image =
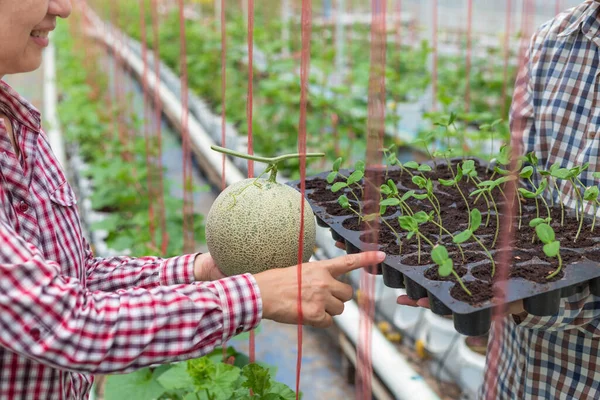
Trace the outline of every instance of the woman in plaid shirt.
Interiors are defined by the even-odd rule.
[[[41,126],[40,113],[0,80],[0,399],[79,399],[87,397],[94,374],[124,372],[144,367],[202,356],[234,335],[255,328],[263,317],[287,324],[297,322],[297,267],[225,278],[219,271],[209,254],[192,254],[169,259],[117,257],[105,259],[94,257],[81,231],[74,193],[51,149]],[[71,11],[70,0],[0,0],[0,75],[32,71],[40,66],[42,49],[48,45],[48,33],[54,29],[57,17],[67,18]],[[343,312],[344,302],[352,298],[352,288],[335,279],[341,274],[383,261],[385,254],[370,252],[325,261],[303,264],[302,302],[305,324],[321,327],[330,326],[333,316]]]
[[[590,162],[590,168],[582,174],[582,182],[587,186],[597,184],[591,173],[600,170],[599,160],[600,138],[600,1],[588,0],[544,24],[533,37],[522,69],[517,79],[511,112],[511,129],[513,146],[524,154],[534,151],[544,169],[557,162],[567,168]],[[520,304],[511,304],[508,317],[504,319],[501,337],[491,337],[489,341],[500,340],[499,359],[489,359],[479,398],[487,400],[496,399],[517,400],[528,399],[569,400],[600,399],[600,298],[591,295],[587,289],[583,292],[561,300],[560,313],[551,317],[535,317],[524,313]],[[574,208],[575,202],[568,185],[563,184],[561,191],[564,204]],[[427,306],[426,298],[415,302],[403,296],[399,304]]]

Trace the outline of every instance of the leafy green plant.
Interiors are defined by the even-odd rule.
[[[474,234],[480,226],[482,221],[481,212],[475,207],[471,212],[471,216],[469,226],[467,229],[457,235],[453,238],[453,242],[457,244],[461,244],[467,241],[472,238],[482,248],[490,260],[492,267],[492,278],[495,274],[495,264],[494,260],[486,246],[482,243],[478,237]]]
[[[547,257],[556,258],[558,259],[558,268],[553,272],[547,276],[547,279],[551,279],[559,273],[562,267],[562,258],[560,254],[560,242],[555,240],[555,233],[552,227],[545,223],[539,223],[535,228],[537,236],[544,245],[543,250]]]
[[[184,362],[163,365],[157,368],[144,368],[129,374],[113,375],[108,377],[105,389],[105,398],[113,400],[144,400],[152,398],[162,400],[248,400],[252,399],[261,400],[295,400],[296,396],[293,390],[281,383],[274,381],[272,377],[273,369],[261,364],[249,363],[247,356],[236,351],[231,347],[227,348],[227,362],[223,362],[222,349],[217,349],[206,356]]]
[[[456,272],[453,267],[453,260],[449,256],[447,249],[442,245],[438,244],[432,248],[431,253],[431,257],[434,262],[438,265],[438,274],[442,277],[447,277],[452,273],[461,286],[464,291],[470,296],[472,296],[472,294],[464,284],[461,278]]]
[[[333,163],[332,170],[328,175],[326,179],[329,184],[332,184],[331,192],[336,193],[345,188],[348,188],[350,193],[358,203],[359,207],[358,213],[362,213],[361,199],[364,198],[364,192],[362,186],[358,183],[364,178],[365,170],[365,163],[362,161],[357,161],[355,165],[355,169],[348,177],[340,173],[340,169],[343,159],[340,157]],[[360,198],[352,189],[354,187],[360,191]],[[333,183],[338,176],[345,181]]]
[[[410,239],[414,236],[416,236],[418,241],[418,263],[422,262],[421,261],[421,239],[428,243],[432,248],[436,245],[419,231],[419,226],[424,223],[429,221],[428,215],[424,211],[420,211],[411,216],[402,216],[398,217],[398,220],[401,228],[402,228],[408,232],[407,239],[411,240]]]

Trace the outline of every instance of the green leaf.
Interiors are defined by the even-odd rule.
[[[332,184],[337,176],[337,172],[334,171],[328,174],[326,179],[329,184]]]
[[[338,172],[341,166],[342,161],[343,163],[343,159],[344,158],[340,157],[336,159],[333,165],[333,167],[332,169],[334,172]]]
[[[546,222],[546,219],[540,218],[534,218],[529,222],[529,226],[534,228],[540,224]]]
[[[452,272],[453,268],[453,260],[449,258],[444,261],[442,265],[440,265],[438,269],[438,273],[441,277],[445,277],[449,276]]]
[[[415,194],[417,193],[413,194],[413,197],[416,199],[421,200],[425,200],[428,196],[428,194]]]
[[[392,194],[392,190],[388,187],[390,186],[383,184],[385,185],[381,185],[380,190],[380,191],[383,195],[388,196]]]
[[[543,250],[547,257],[556,257],[559,252],[560,248],[560,242],[558,241],[554,241],[546,244],[543,246]]]
[[[163,373],[157,378],[158,381],[165,389],[170,390],[180,389],[193,388],[194,382],[188,373],[187,368],[187,362],[179,362]]]
[[[454,235],[453,242],[457,244],[463,243],[470,239],[473,234],[473,232],[469,229],[468,229],[455,236]]]
[[[387,164],[393,166],[398,164],[397,154],[390,154],[387,158]]]
[[[376,213],[370,213],[372,214],[368,214],[362,217],[362,220],[365,221],[370,222],[375,220],[380,215]]]
[[[477,208],[475,208],[471,210],[471,224],[470,229],[473,233],[474,232],[480,227],[482,218],[481,213]]]
[[[593,173],[592,174],[593,178],[600,179],[600,172],[595,172]]]
[[[415,234],[415,232],[414,231],[410,231],[407,236],[407,239],[410,240]]]
[[[592,186],[586,188],[584,194],[584,199],[587,201],[592,201],[597,200],[600,194],[600,192],[598,186]]]
[[[417,162],[413,161],[408,161],[410,162],[406,162],[404,165],[405,168],[413,169],[417,169],[419,168],[419,164]]]
[[[529,166],[527,166],[521,170],[520,175],[521,178],[527,179],[531,177],[533,173],[533,167]]]
[[[431,253],[431,257],[434,262],[438,265],[441,266],[444,262],[449,256],[446,247],[442,245],[437,245],[432,249]]]
[[[519,194],[520,192],[522,196],[529,199],[537,197],[538,196],[534,193],[523,188],[518,188]]]
[[[338,182],[334,184],[331,189],[332,192],[335,193],[348,186],[349,185],[345,182]]]
[[[414,232],[418,231],[418,225],[416,221],[413,217],[409,216],[400,216],[402,217],[398,217],[399,224],[401,228],[405,230],[410,232]]]
[[[470,171],[475,169],[475,165],[474,160],[465,160],[467,161],[463,162],[462,167],[463,171]]]
[[[148,368],[144,368],[139,370],[126,374],[108,376],[105,387],[105,398],[113,400],[138,400],[157,399],[165,393],[166,389],[160,385],[158,381],[154,378],[152,371]]]
[[[420,211],[416,213],[413,216],[414,219],[419,225],[429,221],[429,215],[424,211]]]
[[[532,151],[526,155],[526,160],[531,164],[535,166],[538,164],[538,159],[535,153],[535,152]]]
[[[565,168],[558,168],[560,169],[555,169],[555,170],[551,172],[551,175],[556,178],[561,179],[569,179],[571,175],[571,171],[569,169]]]
[[[425,164],[423,164],[418,167],[418,171],[423,172],[428,172],[432,171],[432,169],[429,165]]]
[[[444,186],[448,187],[452,186],[457,182],[454,180],[438,179],[439,182]]]
[[[391,189],[393,194],[397,195],[398,193],[398,189],[395,183],[390,179],[389,179],[387,183],[389,188]]]
[[[456,120],[457,118],[457,114],[455,112],[451,112],[448,123],[448,125],[452,125]]]
[[[494,127],[503,122],[503,119],[496,119],[498,120],[493,121],[491,125],[491,127]]]
[[[287,400],[294,400],[296,399],[296,395],[294,391],[286,385],[282,383],[272,381],[270,390],[269,391],[270,394],[275,394],[279,395],[282,399]]]
[[[410,198],[415,194],[415,191],[413,190],[409,190],[411,191],[407,191],[401,198],[401,201],[404,202]]]
[[[555,233],[553,229],[548,224],[544,223],[540,224],[535,227],[536,231],[536,233],[540,239],[544,244],[548,244],[554,241],[555,239]]]
[[[242,385],[247,388],[252,390],[255,395],[262,396],[268,392],[271,386],[270,379],[269,371],[266,369],[256,364],[249,364],[242,369],[242,375],[247,379]]]
[[[338,198],[338,203],[342,208],[347,209],[350,207],[350,204],[348,199],[346,195],[343,195]]]
[[[412,177],[412,182],[420,188],[424,188],[426,185],[426,181],[423,177],[415,175],[415,176]]]
[[[364,174],[366,166],[364,161],[360,160],[355,163],[355,170],[358,171],[362,172],[364,176]]]
[[[546,180],[543,180],[540,184],[538,188],[535,193],[536,195],[537,196],[538,196],[543,193],[543,192],[547,187],[548,184]]]
[[[364,171],[359,170],[355,170],[348,178],[347,181],[347,185],[349,186],[358,182],[364,177]]]
[[[380,202],[380,206],[387,206],[385,207],[392,206],[397,206],[401,203],[399,199],[397,198],[389,198]]]

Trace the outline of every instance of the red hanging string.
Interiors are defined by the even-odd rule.
[[[562,1],[560,0],[556,0],[556,4],[555,13],[557,15],[561,12],[562,8]]]
[[[226,147],[226,85],[227,81],[226,76],[226,54],[227,44],[226,25],[225,12],[226,2],[225,0],[221,0],[220,21],[222,49],[221,52],[221,103],[222,107],[221,112],[221,142],[223,147]],[[226,187],[226,170],[225,172],[226,155],[222,154],[222,180],[221,185],[223,191]]]
[[[300,399],[299,398],[301,369],[302,359],[303,328],[302,289],[302,269],[305,225],[304,216],[305,196],[306,160],[307,142],[306,119],[308,99],[308,82],[310,62],[310,54],[312,23],[312,0],[302,0],[301,27],[302,48],[301,53],[300,80],[301,87],[298,141],[298,152],[301,156],[300,158],[301,206],[301,216],[298,251],[298,264],[297,271],[298,293],[297,309],[298,315],[298,351],[296,367],[296,400]]]
[[[247,30],[248,64],[248,78],[247,101],[246,113],[247,115],[247,131],[248,145],[248,154],[254,154],[253,149],[253,71],[253,61],[254,16],[254,0],[248,0]],[[255,332],[251,331],[249,336],[249,359],[252,364],[255,360]],[[248,159],[248,177],[250,178],[254,177],[254,162]]]
[[[247,107],[246,110],[247,118],[248,140],[248,153],[253,155],[253,52],[254,14],[254,0],[248,0],[248,79]],[[254,177],[254,162],[248,159],[248,177]]]
[[[221,49],[221,127],[221,146],[226,148],[226,85],[227,81],[226,76],[226,58],[227,46],[226,23],[225,12],[226,2],[225,0],[221,0],[220,11]],[[221,188],[223,191],[226,187],[226,171],[225,167],[226,163],[226,155],[222,153],[221,182]],[[223,361],[225,362],[227,357],[227,343],[224,341],[222,348]],[[252,347],[252,343],[250,343],[250,347]]]
[[[372,18],[371,25],[370,71],[368,105],[367,136],[366,162],[367,166],[366,180],[374,183],[366,186],[365,191],[366,214],[378,214],[379,210],[378,203],[380,196],[379,189],[381,182],[381,155],[380,150],[383,146],[384,140],[386,101],[386,88],[385,77],[387,40],[386,33],[386,12],[387,2],[383,0],[372,0],[371,7]],[[375,276],[377,265],[368,266],[368,271],[361,271],[361,287],[363,295],[360,302],[359,338],[357,345],[357,399],[372,399],[372,336],[375,307]],[[376,250],[379,236],[379,218],[371,224],[368,241],[363,250]]]
[[[432,72],[432,107],[433,111],[437,111],[437,101],[438,67],[438,0],[432,0],[433,4],[432,8],[433,12],[432,31],[433,29],[432,38],[432,53],[433,61]]]
[[[147,180],[149,203],[149,228],[152,248],[156,248],[155,231],[155,220],[154,201],[155,197],[154,182],[154,171],[151,160],[150,133],[148,99],[149,99],[148,86],[148,62],[147,39],[145,0],[139,0],[140,12],[141,43],[142,49],[143,70],[142,79],[143,105],[143,111],[144,115],[143,122],[143,129],[145,141],[147,176]]]
[[[470,112],[471,92],[471,74],[472,52],[472,26],[473,0],[468,0],[467,13],[467,28],[466,61],[466,66],[465,77],[466,81],[465,98],[465,112]]]
[[[504,191],[507,198],[516,200],[507,202],[504,213],[505,220],[510,222],[501,226],[500,243],[500,254],[497,272],[498,278],[497,283],[494,287],[494,301],[504,306],[493,308],[492,325],[493,338],[488,347],[488,356],[489,380],[493,383],[500,379],[498,367],[501,351],[502,334],[506,320],[505,315],[508,304],[504,304],[506,296],[506,288],[509,268],[511,263],[511,249],[516,229],[512,229],[511,222],[515,219],[517,206],[516,202],[518,174],[517,164],[518,158],[522,151],[520,142],[511,140],[512,152],[510,169],[513,179],[507,183],[509,187]],[[519,61],[519,69],[523,66],[525,50],[529,39],[529,29],[534,11],[534,3],[530,0],[524,0],[522,19],[522,34],[521,53]],[[490,383],[487,399],[492,400],[497,398],[497,385]],[[517,131],[524,127],[513,127]]]
[[[506,23],[505,27],[504,50],[504,66],[503,75],[502,102],[502,116],[504,117],[507,113],[507,100],[508,74],[510,59],[510,39],[511,31],[512,9],[512,0],[506,0]]]
[[[178,0],[179,6],[180,38],[181,97],[182,107],[182,116],[181,121],[182,129],[183,167],[184,201],[183,214],[184,252],[190,253],[195,249],[193,223],[193,204],[192,171],[190,137],[188,127],[188,83],[187,60],[186,38],[185,25],[184,0]]]
[[[151,0],[151,14],[153,30],[154,69],[155,82],[154,91],[154,121],[156,132],[156,138],[157,154],[156,165],[158,180],[158,187],[159,217],[161,233],[161,253],[166,254],[169,242],[169,237],[166,225],[166,215],[164,191],[164,183],[162,163],[162,101],[160,95],[160,90],[158,82],[160,81],[160,56],[159,33],[158,0]]]

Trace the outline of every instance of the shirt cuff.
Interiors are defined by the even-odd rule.
[[[262,318],[262,301],[259,288],[253,275],[249,274],[245,274],[227,278],[212,282],[216,287],[219,292],[222,304],[223,314],[223,332],[222,343],[226,342],[232,337],[242,333],[255,329],[259,324]]]
[[[194,274],[194,262],[196,258],[200,253],[179,256],[163,260],[160,270],[160,286],[168,286],[182,284],[190,284],[195,281]]]

